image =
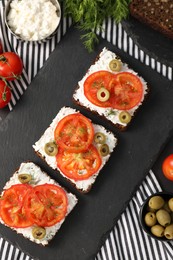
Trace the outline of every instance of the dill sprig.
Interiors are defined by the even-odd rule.
[[[109,17],[114,19],[117,24],[123,19],[127,19],[129,12],[129,4],[131,0],[61,0],[64,4],[65,10],[65,14],[71,16],[73,20],[77,25],[79,29],[80,29],[84,32],[81,38],[83,41],[85,46],[90,53],[94,49],[94,45],[98,43],[98,37],[96,34],[96,30],[102,30],[102,26],[105,19]]]

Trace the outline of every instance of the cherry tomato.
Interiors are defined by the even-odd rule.
[[[23,206],[24,206],[24,202],[27,194],[33,188],[29,185],[25,184],[17,184],[12,186],[8,189],[4,191],[2,198],[1,196],[0,205],[1,217],[5,224],[6,224],[11,227],[18,228],[23,228],[31,226],[34,222],[28,218],[28,216]]]
[[[131,73],[127,72],[122,72],[115,74],[111,73],[107,71],[99,71],[92,74],[85,80],[84,85],[84,93],[87,99],[92,103],[97,106],[102,107],[111,107],[120,110],[128,110],[138,105],[142,98],[143,91],[142,84],[139,78],[135,75]],[[109,98],[104,102],[98,98],[97,92],[102,88],[106,89],[109,93]]]
[[[74,180],[83,180],[87,179],[98,171],[101,165],[102,161],[100,155],[98,151],[94,145],[90,145],[90,147],[86,151],[79,153],[75,153],[69,152],[65,150],[65,152],[63,149],[59,149],[58,153],[56,157],[57,163],[57,165],[63,174],[68,177]]]
[[[11,91],[10,89],[4,81],[0,80],[0,108],[4,108],[9,102],[11,99]]]
[[[4,52],[4,53],[0,55],[0,76],[5,78],[5,79],[10,81],[15,79],[19,77],[21,75],[23,68],[23,64],[21,59],[16,53],[12,52]]]
[[[1,41],[0,42],[0,54],[4,53],[3,52],[3,49]]]
[[[163,162],[162,166],[162,170],[166,178],[172,181],[173,181],[173,154],[170,154],[168,157],[167,156]]]
[[[58,123],[54,133],[55,139],[58,145],[59,146],[63,149],[65,149],[70,152],[80,152],[85,151],[89,147],[93,140],[94,134],[94,129],[92,124],[90,120],[81,114],[79,113],[74,113],[76,114],[71,114],[67,116],[66,116],[62,119]]]
[[[44,185],[39,185],[34,187],[32,193],[29,193],[25,200],[25,202],[24,206],[29,217],[31,221],[32,221],[37,225],[43,227],[48,227],[54,225],[59,222],[65,217],[67,210],[67,206],[68,200],[65,191],[60,187],[56,185],[52,184],[42,184]]]

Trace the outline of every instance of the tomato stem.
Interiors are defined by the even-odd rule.
[[[7,82],[5,78],[3,77],[0,77],[1,78],[2,78],[2,82],[3,80],[5,84],[4,89],[2,93],[2,100],[5,101],[7,100],[7,91],[6,93],[7,86]]]
[[[4,101],[8,100],[7,99],[6,93],[4,88],[4,92],[2,94],[2,100]]]
[[[2,54],[1,56],[0,54],[0,61],[4,61],[2,62],[7,63],[7,61],[6,57]]]

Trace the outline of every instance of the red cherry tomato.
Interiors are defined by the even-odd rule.
[[[5,78],[5,79],[9,81],[13,80],[17,78],[21,75],[23,68],[23,64],[21,59],[16,53],[12,52],[4,52],[4,53],[0,55],[0,76]]]
[[[11,99],[11,91],[9,87],[8,87],[4,81],[0,80],[0,108],[4,108],[9,102]]]
[[[173,181],[173,154],[170,154],[163,162],[162,166],[162,170],[166,178],[172,181]]]

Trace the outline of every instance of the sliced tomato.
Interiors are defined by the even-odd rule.
[[[111,91],[110,86],[110,84],[109,84],[112,79],[114,75],[114,74],[111,73],[107,71],[99,71],[93,73],[89,76],[87,78],[84,83],[84,93],[88,100],[95,105],[101,107],[110,107],[111,105],[109,100],[108,100],[105,102],[100,101],[97,97],[97,93],[99,89],[104,87],[105,88],[109,91]]]
[[[24,205],[29,217],[33,222],[39,226],[43,227],[47,227],[52,226],[59,222],[65,217],[67,210],[67,206],[68,200],[65,191],[60,187],[56,185],[52,184],[42,184],[44,185],[39,185],[34,187],[32,193],[28,194],[28,195],[25,200],[25,204]]]
[[[142,83],[139,78],[135,75],[131,73],[127,72],[122,72],[115,74],[111,73],[107,71],[99,71],[92,74],[85,80],[84,85],[84,93],[88,100],[95,105],[101,107],[111,107],[120,110],[128,110],[138,105],[142,98],[143,92],[143,87]],[[107,89],[110,93],[110,98],[105,102],[100,101],[97,96],[97,91],[102,87],[103,87]]]
[[[81,152],[85,150],[89,147],[93,140],[94,134],[94,129],[92,124],[90,120],[81,114],[79,113],[75,113],[64,117],[63,119],[59,121],[55,130],[54,135],[56,141],[59,147],[63,149],[67,150],[70,152]]]
[[[115,79],[113,83],[114,93],[114,99],[112,103],[112,107],[121,110],[128,110],[138,105],[142,98],[143,92],[143,87],[142,83],[138,77],[131,73],[127,72],[122,72],[115,75]]]
[[[11,227],[18,228],[24,228],[33,225],[33,221],[28,218],[28,216],[23,205],[24,205],[24,201],[27,195],[31,190],[32,192],[32,188],[30,185],[24,184],[17,184],[12,186],[8,189],[4,191],[2,198],[1,196],[0,205],[1,217],[5,224]]]
[[[80,180],[84,180],[87,179],[98,171],[101,165],[102,161],[102,160],[98,151],[94,145],[90,145],[90,146],[87,151],[79,153],[74,153],[66,151],[62,150],[64,149],[59,149],[58,153],[56,157],[57,163],[57,165],[64,175],[76,181]]]

